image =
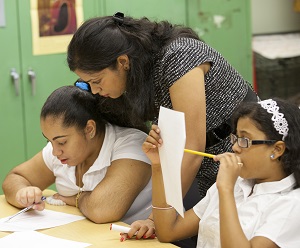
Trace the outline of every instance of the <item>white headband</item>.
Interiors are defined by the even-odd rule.
[[[266,99],[268,100],[265,100],[258,102],[263,108],[267,110],[267,112],[272,114],[273,115],[271,119],[273,122],[274,127],[277,131],[279,134],[283,135],[283,136],[282,140],[286,139],[285,138],[288,134],[289,129],[288,127],[288,123],[285,117],[284,118],[284,114],[279,112],[279,108],[277,105],[276,101],[275,101],[271,99]]]

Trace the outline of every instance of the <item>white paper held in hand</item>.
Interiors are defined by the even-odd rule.
[[[162,168],[163,178],[167,204],[173,206],[180,215],[184,217],[181,180],[181,167],[184,151],[186,139],[185,122],[185,117],[183,112],[181,112],[165,108],[161,106],[160,109],[158,122],[158,126],[160,130],[161,137],[163,140],[163,145],[159,149],[159,154]]]

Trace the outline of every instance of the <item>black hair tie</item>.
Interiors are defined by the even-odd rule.
[[[113,16],[114,21],[119,25],[121,26],[123,24],[124,20],[124,13],[120,12],[116,12]]]

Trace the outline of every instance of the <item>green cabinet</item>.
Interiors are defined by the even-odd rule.
[[[46,55],[33,55],[32,40],[32,33],[30,0],[10,0],[4,2],[5,22],[5,26],[0,28],[0,56],[1,60],[0,67],[0,116],[1,120],[0,125],[0,185],[8,172],[14,166],[19,164],[32,156],[41,150],[46,143],[46,141],[41,132],[39,117],[41,108],[46,99],[53,90],[61,86],[71,84],[75,81],[76,75],[70,71],[67,65],[65,53]],[[98,8],[98,1],[83,1],[84,5],[84,17],[95,16]]]
[[[24,132],[25,126],[23,120],[23,98],[19,83],[20,83],[19,74],[21,66],[20,58],[20,54],[18,24],[18,19],[15,18],[18,14],[16,6],[16,1],[13,0],[8,3],[8,1],[5,2],[5,26],[0,28],[0,56],[1,60],[0,67],[0,116],[1,120],[0,125],[0,183],[12,166],[24,160],[26,156],[25,147],[25,137]],[[12,78],[16,79],[13,82]]]

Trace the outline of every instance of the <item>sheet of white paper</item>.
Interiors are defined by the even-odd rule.
[[[184,217],[181,181],[181,166],[184,150],[186,138],[185,127],[185,122],[184,113],[176,111],[162,107],[160,107],[159,117],[158,122],[158,126],[161,131],[161,136],[163,140],[163,145],[159,149],[159,154],[161,162],[163,177],[166,199],[167,203],[175,208],[178,213],[183,217]]]
[[[26,248],[24,247],[37,248],[52,248],[56,247],[73,248],[82,248],[90,246],[91,244],[73,241],[54,237],[47,235],[34,231],[25,231],[23,232],[16,232],[6,236],[2,238],[0,238],[0,247],[8,247],[12,248],[15,247],[19,247]]]
[[[42,211],[33,210],[23,213],[6,222],[7,217],[0,219],[0,231],[26,231],[43,229],[50,228],[67,224],[76,221],[84,219],[86,217],[69,214],[59,212],[46,209]]]

